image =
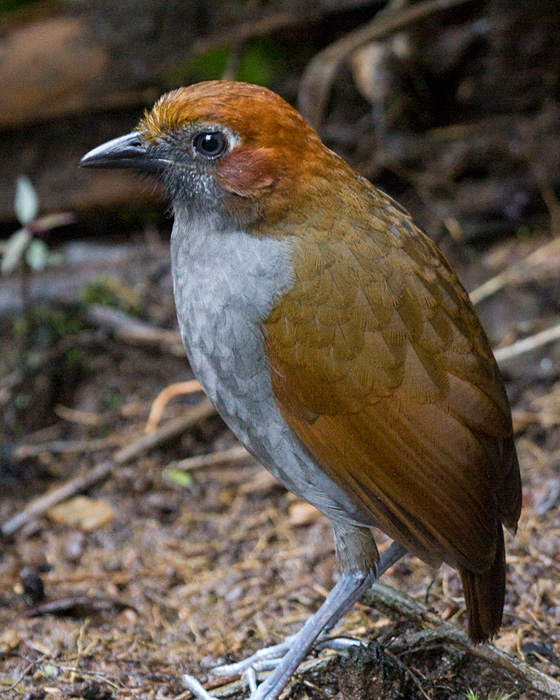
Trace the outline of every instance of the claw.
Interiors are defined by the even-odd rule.
[[[247,669],[244,675],[248,683],[251,695],[257,692],[257,675],[255,669],[251,667]]]
[[[368,645],[364,642],[356,639],[343,637],[327,638],[323,641],[318,640],[318,642],[314,645],[314,649],[318,650],[329,649],[336,651],[344,651],[357,646],[365,647]]]
[[[268,670],[275,667],[290,648],[293,641],[297,635],[291,635],[278,644],[263,648],[259,650],[247,658],[240,661],[215,667],[212,671],[212,675],[223,676],[242,674],[251,668],[255,671]]]
[[[187,674],[183,674],[182,679],[183,685],[199,700],[218,700],[209,693],[204,688],[196,678]]]

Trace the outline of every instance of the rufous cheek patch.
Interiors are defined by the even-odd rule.
[[[273,149],[246,145],[237,147],[221,161],[217,169],[219,181],[225,189],[242,197],[252,197],[269,188],[278,180],[282,173],[282,166]]]

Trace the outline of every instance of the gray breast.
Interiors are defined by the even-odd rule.
[[[174,291],[182,337],[193,372],[225,421],[240,440],[284,486],[319,509],[333,521],[363,523],[356,508],[344,493],[313,461],[282,418],[273,395],[261,328],[276,298],[290,288],[292,281],[289,240],[259,239],[240,231],[228,232],[216,231],[208,220],[193,221],[177,214],[173,231],[171,248]]]

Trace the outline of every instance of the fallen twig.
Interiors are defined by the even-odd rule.
[[[171,463],[168,468],[173,470],[192,471],[202,468],[227,463],[232,463],[245,462],[253,459],[249,452],[241,445],[236,445],[229,449],[201,455],[195,456]]]
[[[147,434],[154,432],[161,419],[165,407],[170,400],[176,396],[194,393],[202,391],[200,384],[197,379],[188,381],[175,383],[164,388],[153,401],[145,430]]]
[[[56,454],[78,453],[76,452],[87,453],[103,450],[111,447],[115,447],[119,437],[115,436],[88,440],[56,440],[45,443],[21,445],[16,449],[11,457],[16,460],[21,460],[39,456],[45,453]]]
[[[0,533],[4,536],[9,536],[53,506],[71,497],[88,489],[95,484],[107,478],[117,466],[121,466],[149,450],[179,435],[203,419],[213,416],[216,412],[210,401],[205,399],[198,405],[194,407],[185,415],[169,421],[154,433],[143,436],[117,451],[111,460],[106,461],[67,482],[61,486],[33,500],[21,511],[6,521],[0,529]]]
[[[184,350],[181,338],[178,332],[159,328],[134,318],[123,312],[100,304],[92,304],[88,307],[86,318],[91,324],[111,332],[119,339],[135,345],[142,345],[155,346],[170,353],[174,356],[184,357]]]
[[[29,674],[31,670],[38,666],[43,662],[46,657],[46,654],[42,654],[40,657],[35,660],[30,662],[23,670],[15,680],[6,688],[0,689],[0,694],[4,694],[10,692],[16,688],[24,679]]]
[[[560,236],[548,242],[524,258],[497,275],[483,283],[469,294],[472,304],[476,304],[495,293],[507,285],[526,280],[528,270],[544,262],[549,260],[551,255],[560,251]]]
[[[560,339],[560,324],[540,332],[534,335],[517,341],[511,345],[494,350],[494,354],[497,362],[501,363],[525,353],[529,352],[539,347]]]
[[[521,660],[509,655],[490,644],[472,645],[466,633],[447,622],[443,622],[437,615],[430,613],[424,605],[409,596],[382,583],[378,582],[371,587],[369,594],[372,604],[386,609],[399,615],[403,615],[417,624],[435,626],[433,630],[422,632],[423,643],[430,642],[442,643],[456,646],[502,669],[507,673],[521,680],[537,693],[543,693],[550,697],[560,699],[560,683]],[[401,646],[405,643],[408,637],[401,637],[393,643]]]

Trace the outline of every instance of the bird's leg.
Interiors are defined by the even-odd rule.
[[[357,601],[377,578],[377,571],[379,556],[371,531],[367,528],[338,523],[333,524],[337,557],[343,573],[340,578],[319,609],[306,623],[293,640],[290,648],[273,671],[251,696],[251,700],[276,700],[299,664],[304,658],[322,632],[326,629]]]
[[[375,580],[379,579],[386,571],[396,563],[407,553],[407,548],[394,540],[389,547],[380,555],[377,567],[377,575]],[[324,636],[332,630],[338,622],[351,608],[355,601],[351,601],[346,607],[341,609],[338,615],[331,620],[329,624],[325,627],[321,635]],[[336,640],[326,640],[326,641],[316,645],[322,648],[338,648],[336,644]],[[345,643],[344,646],[352,646]]]
[[[289,650],[302,630],[298,633],[288,636],[282,642],[261,649],[245,659],[234,663],[221,665],[212,670],[212,674],[219,676],[228,676],[245,673],[249,668],[259,671],[270,669],[278,665],[282,658]],[[381,554],[377,568],[377,579],[398,561],[408,551],[402,545],[396,542],[392,542],[389,548]],[[321,642],[321,637],[327,635],[330,631],[352,606],[355,601],[353,600],[348,602],[347,606],[340,609],[325,627],[315,642]],[[320,644],[321,648],[336,648],[340,646],[335,640],[326,640]],[[343,646],[350,646],[349,642],[343,642]]]
[[[377,576],[374,568],[366,572],[362,571],[344,572],[317,612],[308,620],[293,640],[290,648],[271,674],[257,689],[251,696],[251,700],[275,700],[288,682],[297,667],[311,649],[317,638],[328,625],[334,617],[338,617],[341,609],[345,609],[359,599],[371,584],[376,580]]]
[[[341,531],[335,527],[335,536],[339,558],[344,570],[343,574],[318,611],[309,619],[298,633],[285,639],[282,643],[260,650],[247,659],[237,663],[219,667],[212,672],[221,675],[228,675],[247,672],[250,668],[253,674],[257,671],[274,668],[273,672],[251,695],[251,700],[274,700],[281,692],[297,667],[321,635],[331,629],[336,623],[365,592],[378,577],[404,555],[407,549],[395,542],[384,552],[376,566],[377,553],[369,530],[362,528]],[[208,700],[212,697],[206,691],[199,693],[201,686],[187,675],[183,681],[200,700]],[[355,561],[359,564],[369,562],[369,567],[361,566],[348,571],[348,565]]]
[[[346,609],[363,595],[365,591],[377,578],[375,570],[344,572],[317,612],[309,618],[301,630],[290,638],[289,648],[285,651],[283,643],[264,650],[265,654],[256,653],[251,659],[256,659],[249,665],[243,665],[243,672],[248,669],[263,670],[271,666],[275,667],[273,672],[251,695],[251,700],[273,700],[278,697],[299,664],[307,654],[320,634],[342,608]],[[184,675],[183,682],[199,700],[214,700],[193,677]],[[241,669],[236,665],[220,667],[220,674],[225,674],[227,669],[232,673],[239,673]],[[278,648],[286,654],[279,660],[278,656]]]

